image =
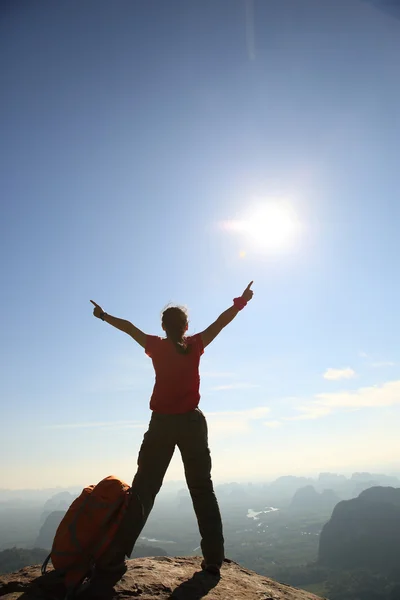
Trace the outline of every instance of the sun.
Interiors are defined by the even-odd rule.
[[[225,224],[226,228],[234,232],[237,232],[245,236],[247,241],[255,247],[267,251],[276,252],[289,249],[295,242],[299,229],[299,223],[296,215],[291,205],[286,202],[280,201],[267,201],[259,204],[250,211],[239,220],[229,221]]]

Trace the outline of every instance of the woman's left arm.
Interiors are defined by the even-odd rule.
[[[234,319],[239,312],[240,308],[235,305],[233,305],[222,313],[211,325],[200,334],[201,335],[204,348],[209,345],[222,330],[225,327]],[[253,291],[251,288],[253,281],[251,281],[243,293],[241,297],[243,299],[244,305],[253,298]]]

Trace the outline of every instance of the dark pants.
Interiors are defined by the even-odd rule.
[[[126,555],[130,555],[134,545],[142,530],[152,509],[156,496],[160,489],[166,472],[172,458],[176,445],[179,447],[184,465],[186,481],[189,489],[197,519],[201,537],[201,548],[206,563],[221,565],[224,558],[224,542],[221,517],[211,478],[211,459],[208,444],[208,433],[206,419],[201,410],[197,409],[184,414],[168,415],[153,413],[148,430],[145,434],[138,457],[138,469],[132,484],[131,500],[127,516],[121,530]]]

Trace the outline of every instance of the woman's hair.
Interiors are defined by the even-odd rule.
[[[185,333],[187,329],[188,321],[188,317],[186,309],[184,307],[176,306],[168,306],[162,313],[162,324],[166,333],[168,338],[173,342],[176,348],[179,353],[186,354],[189,352],[190,348],[185,341]]]

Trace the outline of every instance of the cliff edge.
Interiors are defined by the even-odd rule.
[[[90,598],[104,598],[118,600],[137,598],[141,600],[199,600],[203,598],[210,600],[321,600],[315,595],[274,581],[243,568],[233,561],[225,561],[219,579],[200,570],[200,557],[148,557],[128,560],[128,571],[116,585],[113,592],[106,595],[90,595]],[[40,577],[40,566],[30,566],[15,573],[0,576],[0,600],[63,600],[63,590],[50,571],[45,577]],[[88,594],[84,593],[79,598],[88,598]]]

